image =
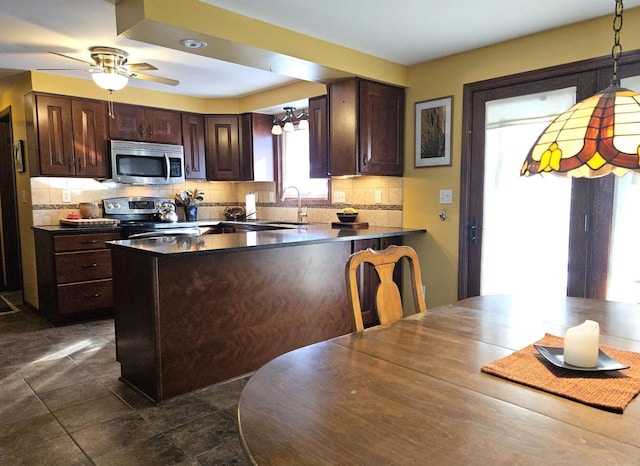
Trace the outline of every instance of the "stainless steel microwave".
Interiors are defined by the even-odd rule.
[[[111,140],[110,146],[112,177],[113,181],[120,183],[148,185],[149,184],[166,184],[181,183],[185,182],[184,173],[184,153],[183,146],[177,145],[154,143]]]

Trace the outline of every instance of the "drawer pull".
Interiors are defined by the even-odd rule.
[[[99,242],[99,240],[90,240],[86,241],[81,241],[81,244],[94,244]]]
[[[100,293],[94,293],[96,294],[88,295],[84,295],[85,300],[86,299],[93,298],[97,298],[101,296]]]
[[[94,263],[92,264],[86,265],[82,265],[82,268],[87,269],[93,268],[97,268],[99,265],[98,263]]]

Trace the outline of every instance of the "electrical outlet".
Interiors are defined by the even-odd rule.
[[[26,190],[22,190],[21,193],[21,197],[22,203],[27,203],[27,195]]]
[[[382,194],[381,190],[375,190],[375,203],[377,204],[381,204],[382,202]]]
[[[71,203],[71,194],[69,190],[62,190],[62,203]]]
[[[273,192],[269,192],[269,203],[274,203],[275,201],[275,193]]]
[[[440,204],[452,204],[452,190],[450,189],[446,189],[444,190],[440,190],[439,197],[440,195]]]
[[[333,194],[333,202],[338,203],[344,203],[346,202],[345,193],[344,191],[334,191]]]

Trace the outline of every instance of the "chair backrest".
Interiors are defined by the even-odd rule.
[[[357,271],[359,265],[366,262],[373,265],[380,279],[380,284],[376,293],[376,303],[378,315],[381,324],[389,323],[403,318],[403,312],[400,292],[393,278],[394,268],[401,258],[407,257],[409,261],[414,301],[418,312],[426,312],[426,306],[423,293],[421,276],[418,258],[415,250],[408,246],[400,246],[392,245],[387,248],[379,251],[369,249],[353,253],[347,262],[345,270],[348,298],[354,314],[355,327],[358,332],[364,329],[358,288]]]

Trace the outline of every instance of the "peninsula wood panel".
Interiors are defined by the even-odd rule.
[[[113,249],[113,256],[117,347],[123,378],[157,402],[253,371],[275,357],[296,348],[351,332],[353,318],[347,301],[343,267],[351,252],[351,241],[210,254],[191,254],[153,258],[125,250]]]

